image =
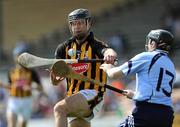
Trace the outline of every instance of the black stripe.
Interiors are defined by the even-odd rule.
[[[91,63],[92,68],[91,71],[91,78],[94,79],[95,79],[96,75],[96,63],[94,62],[95,63]],[[92,58],[96,58],[94,52],[92,50]]]
[[[103,80],[102,77],[103,79],[103,70],[101,68],[100,73],[100,82],[104,81]]]
[[[79,87],[79,91],[84,89],[85,87],[85,82],[81,82],[80,86]]]
[[[94,89],[94,84],[91,83],[90,85],[90,89]]]
[[[129,67],[127,74],[127,76],[130,72],[132,67],[132,61],[128,61],[128,69]]]
[[[165,56],[165,54],[161,53],[159,53],[155,55],[152,59],[148,72],[149,73],[151,69],[154,64],[161,56]]]
[[[160,68],[159,78],[158,81],[156,89],[158,91],[160,91],[160,87],[162,82],[163,72],[163,68]]]
[[[171,97],[172,92],[168,93],[170,92],[167,92],[163,87],[162,89],[163,93],[168,97]]]
[[[94,79],[95,79],[96,75],[96,71],[97,67],[96,69],[96,63],[91,63],[92,68],[91,71],[91,78]]]
[[[92,68],[91,69],[91,74],[90,74],[92,79],[96,79],[95,78],[96,64],[95,63],[91,63]],[[90,83],[90,89],[94,89],[94,84]],[[94,58],[93,56],[92,58]]]
[[[78,82],[78,80],[74,80],[74,84],[71,85],[73,85],[72,90],[72,94],[74,92]]]
[[[71,79],[69,78],[68,77],[66,81],[67,85],[67,90],[68,92],[71,84]]]
[[[91,63],[91,78],[94,79],[95,79],[96,75],[96,63]],[[92,51],[92,58],[96,58],[95,55],[95,53],[93,49]],[[94,84],[90,84],[90,89],[94,89]]]
[[[81,52],[81,46],[77,44],[76,45],[77,48],[75,49],[77,49],[76,54],[76,59],[78,59],[78,54],[80,58]]]

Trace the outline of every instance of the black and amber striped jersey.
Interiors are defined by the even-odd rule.
[[[15,66],[17,67],[12,68],[8,73],[9,82],[11,86],[10,93],[11,96],[16,97],[23,97],[21,98],[31,96],[32,94],[31,90],[29,89],[26,90],[25,88],[27,85],[30,89],[33,81],[37,83],[37,85],[41,85],[40,80],[36,72],[33,70],[28,69],[20,66]]]
[[[80,44],[78,44],[74,38],[71,38],[67,41],[61,44],[59,44],[55,52],[55,56],[56,58],[67,59],[82,59],[86,58],[91,59],[103,59],[104,55],[103,57],[104,52],[108,47],[109,46],[105,43],[94,38],[94,36],[92,32],[91,31],[88,37],[87,37],[85,41]],[[81,90],[86,89],[94,89],[104,93],[105,89],[105,88],[98,85],[80,81],[81,80],[67,79],[68,95],[69,96]],[[103,70],[99,69],[99,68],[102,63],[89,63],[87,71],[83,72],[83,76],[84,75],[90,78],[101,81],[102,83],[106,83],[106,74]],[[76,52],[75,53],[73,56],[69,56],[68,53],[68,52],[71,48],[72,49]]]

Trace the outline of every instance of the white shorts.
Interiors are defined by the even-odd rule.
[[[29,120],[31,116],[32,112],[32,97],[18,98],[20,97],[10,97],[8,101],[7,113],[9,112],[13,112],[15,114],[19,117],[21,117],[26,120]]]
[[[86,89],[87,90],[82,90],[77,93],[80,93],[85,97],[87,101],[93,100],[98,94],[98,91],[94,90]],[[99,102],[93,109],[93,114],[92,115],[88,117],[87,117],[82,118],[88,122],[90,122],[97,114],[102,108],[103,104],[103,100]],[[68,122],[70,122],[75,119],[77,118],[75,117],[68,117]]]

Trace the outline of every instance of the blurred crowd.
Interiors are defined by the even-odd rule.
[[[53,116],[53,108],[54,104],[60,100],[65,97],[66,91],[66,86],[61,85],[57,86],[53,86],[50,81],[49,76],[49,72],[41,69],[37,69],[37,71],[41,77],[42,84],[44,88],[46,94],[38,93],[36,92],[38,91],[33,91],[33,110],[32,119],[43,118],[49,118]],[[132,101],[130,101],[119,94],[115,92],[108,90],[107,91],[105,97],[103,110],[100,115],[101,115],[101,117],[105,116],[107,114],[112,114],[117,115],[121,118],[129,114],[130,110],[133,105]],[[162,17],[162,28],[163,28],[170,31],[174,34],[176,39],[176,43],[180,43],[180,6],[174,6],[172,7],[168,7],[164,13]],[[128,44],[128,41],[123,33],[122,33],[117,32],[112,34],[109,38],[110,46],[119,54],[118,58],[119,60],[119,64],[123,62],[128,59],[126,55],[130,48]],[[5,113],[6,111],[7,100],[9,96],[9,94],[7,90],[2,88],[0,88],[0,127],[6,127],[7,125]],[[109,81],[109,85],[110,84],[120,89],[124,89],[129,88],[134,89],[135,85],[135,79],[136,78],[132,77],[128,79],[121,79],[114,81]],[[174,108],[175,112],[180,114],[180,96],[177,95],[177,91],[174,96],[176,96],[174,100]],[[52,35],[56,39],[53,41],[58,42],[59,38],[58,34],[59,30]],[[177,81],[175,85],[176,88],[180,88],[180,77],[177,76]],[[27,43],[27,40],[22,39],[17,43]],[[44,43],[48,40],[40,40],[43,42],[43,46],[47,46]],[[6,83],[7,79],[3,81],[2,82]],[[179,75],[180,71],[177,71],[178,76]],[[48,47],[44,47],[45,49]],[[0,81],[2,80],[0,77]]]
[[[162,28],[167,30],[171,32],[172,32],[175,37],[175,42],[174,49],[178,48],[179,47],[178,44],[180,41],[180,12],[179,14],[180,10],[180,5],[178,4],[176,5],[172,5],[174,6],[168,5],[167,4],[166,10],[165,10],[163,15],[162,16],[161,20]]]

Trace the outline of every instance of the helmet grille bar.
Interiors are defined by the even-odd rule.
[[[68,20],[70,21],[80,19],[86,19],[91,18],[91,16],[88,10],[86,9],[77,9],[75,10],[68,15]]]

